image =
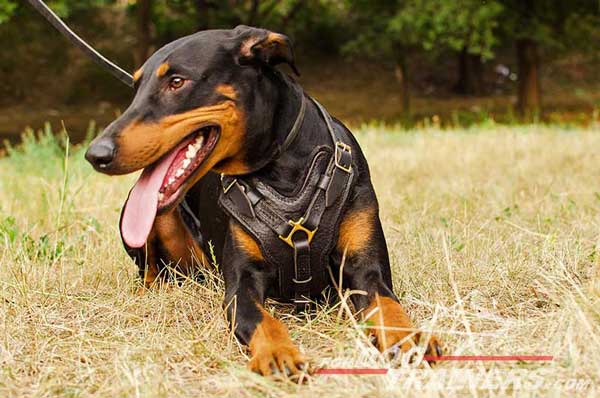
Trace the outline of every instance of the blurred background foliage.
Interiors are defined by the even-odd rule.
[[[474,123],[490,118],[502,122],[541,120],[586,123],[598,118],[600,78],[599,74],[600,0],[196,0],[56,0],[47,2],[75,30],[107,56],[132,71],[160,46],[179,37],[204,29],[233,27],[239,24],[256,25],[287,34],[295,44],[304,86],[349,123],[376,120],[412,125],[428,120],[441,124]],[[5,50],[0,53],[1,84],[0,89],[0,135],[18,134],[27,124],[36,127],[46,120],[66,119],[77,130],[85,131],[90,118],[106,124],[128,101],[133,93],[88,60],[55,31],[23,1],[0,0],[0,42]]]

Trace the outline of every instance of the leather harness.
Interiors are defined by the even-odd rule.
[[[329,285],[328,269],[330,256],[337,238],[341,215],[352,185],[354,175],[351,148],[345,141],[344,135],[333,127],[331,117],[317,101],[312,99],[326,123],[332,144],[316,147],[312,155],[312,161],[302,185],[290,196],[284,196],[263,182],[259,176],[221,176],[223,190],[218,203],[232,217],[256,240],[267,263],[278,271],[278,291],[274,294],[278,298],[295,303],[298,310],[302,310]],[[302,93],[302,104],[298,116],[279,153],[288,147],[297,135],[303,120],[306,106],[306,96]]]

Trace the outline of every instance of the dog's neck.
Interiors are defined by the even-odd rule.
[[[260,176],[261,180],[284,194],[292,192],[298,184],[303,184],[301,180],[311,163],[310,157],[315,147],[323,145],[332,145],[325,121],[316,106],[306,95],[298,84],[285,78],[279,88],[280,102],[275,114],[274,128],[277,135],[278,142],[282,143],[291,131],[300,111],[303,99],[306,101],[306,109],[297,135],[287,147],[266,165],[255,173]]]

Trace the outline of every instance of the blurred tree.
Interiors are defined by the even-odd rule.
[[[48,5],[84,36],[109,55],[128,67],[141,65],[154,49],[170,41],[198,30],[233,27],[238,24],[249,24],[285,33],[295,42],[300,54],[314,54],[317,62],[324,62],[327,56],[341,51],[363,58],[376,58],[377,62],[389,63],[395,72],[402,100],[402,112],[406,121],[410,115],[411,88],[424,80],[414,81],[412,71],[435,71],[440,75],[426,78],[434,84],[447,81],[450,73],[432,64],[449,56],[457,61],[455,92],[463,94],[480,94],[484,92],[483,69],[495,52],[514,51],[518,71],[517,93],[519,110],[525,115],[537,115],[541,105],[540,68],[554,58],[568,54],[597,54],[600,40],[600,0],[251,0],[48,0]],[[19,82],[27,74],[21,64],[55,73],[70,73],[81,70],[81,81],[91,73],[68,58],[68,48],[54,36],[46,37],[52,27],[43,23],[24,1],[0,0],[0,34],[5,42],[16,44],[12,52],[0,53],[0,72],[13,78],[5,80]],[[6,83],[0,89],[0,97],[19,84]],[[414,73],[419,79],[423,73]],[[6,23],[11,18],[15,23]]]
[[[516,53],[518,72],[518,109],[524,117],[536,117],[541,110],[540,68],[542,64],[543,50],[548,54],[576,50],[597,50],[600,39],[600,2],[589,0],[500,0],[504,7],[504,12],[501,19],[506,36],[514,40]]]
[[[115,2],[115,0],[52,0],[46,2],[49,7],[56,13],[60,16],[64,18],[68,18],[72,14],[79,11],[83,11],[87,10],[91,8],[99,7],[111,4]]]
[[[435,0],[429,4],[436,10],[432,10],[432,18],[437,19],[433,26],[438,26],[438,45],[441,45],[441,50],[448,48],[457,53],[458,73],[455,91],[460,94],[469,95],[480,95],[484,93],[483,70],[483,62],[494,56],[494,47],[498,44],[497,29],[499,24],[498,17],[504,8],[496,1],[465,0],[461,1]]]
[[[388,58],[394,62],[397,79],[401,87],[404,119],[410,119],[410,60],[417,51],[424,50],[433,54],[449,49],[459,52],[465,57],[472,56],[487,58],[494,56],[492,50],[497,41],[494,31],[498,23],[496,19],[503,7],[495,0],[482,2],[478,0],[347,0],[348,16],[352,21],[354,30],[358,33],[345,47],[346,51]],[[469,85],[473,74],[466,64],[460,69],[459,84],[463,86]]]
[[[151,19],[150,23],[152,27],[151,31],[154,35],[153,44],[158,46],[182,36],[187,35],[199,30],[224,28],[229,29],[241,24],[257,26],[275,30],[282,30],[289,34],[295,33],[301,35],[312,33],[311,28],[318,29],[323,26],[323,19],[331,16],[329,12],[331,2],[320,0],[154,0],[152,4]],[[131,0],[136,10],[140,2],[148,0]],[[329,25],[338,22],[329,20]]]
[[[7,18],[6,4],[11,3],[16,6],[10,8],[10,21],[0,24],[0,43],[9,43],[10,51],[0,52],[0,74],[4,76],[3,83],[0,87],[0,103],[5,104],[17,101],[45,102],[51,99],[58,103],[74,102],[83,99],[92,101],[98,98],[116,99],[125,91],[111,81],[100,86],[94,83],[106,78],[106,72],[93,64],[74,47],[72,46],[25,1],[12,1],[0,0],[0,7],[3,11],[3,16]],[[124,29],[106,29],[109,25],[128,26],[124,21],[123,4],[117,5],[115,1],[105,0],[76,0],[67,1],[47,1],[49,6],[63,18],[78,33],[104,54],[118,63],[130,67],[131,61],[129,45],[123,44],[127,38]]]
[[[138,68],[143,64],[150,54],[152,42],[151,30],[152,4],[152,0],[137,0],[135,3],[136,31],[136,47],[134,53],[134,63],[136,68]]]
[[[0,24],[9,20],[17,6],[16,2],[11,0],[0,0]]]
[[[221,1],[199,0],[189,0],[194,4],[196,11],[198,23],[198,30],[221,27],[231,28],[239,24],[264,27],[268,26],[272,28],[275,25],[285,25],[291,21],[303,7],[315,8],[319,1],[311,0],[237,0]]]
[[[62,17],[67,17],[74,11],[102,5],[109,3],[111,1],[105,0],[55,0],[53,1],[47,1],[48,6],[57,14]],[[17,7],[17,2],[14,0],[0,0],[0,23],[7,21],[13,14]]]
[[[358,34],[344,46],[344,51],[356,55],[361,54],[372,57],[389,58],[394,65],[397,80],[400,85],[402,100],[402,112],[406,120],[410,117],[410,81],[408,64],[410,56],[421,44],[421,37],[418,30],[413,28],[419,23],[407,15],[407,2],[400,0],[347,0],[348,16],[353,26],[350,28]]]
[[[196,25],[198,31],[209,29],[210,25],[210,15],[209,10],[212,8],[217,8],[219,3],[206,0],[191,0],[195,6],[197,23]]]

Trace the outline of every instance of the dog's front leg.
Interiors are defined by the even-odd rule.
[[[419,342],[420,332],[416,331],[409,317],[392,290],[391,274],[387,249],[378,214],[378,209],[375,201],[364,201],[362,205],[357,203],[346,213],[341,224],[337,247],[339,254],[345,253],[345,261],[343,267],[344,283],[352,289],[364,291],[367,295],[353,295],[352,299],[355,306],[369,325],[369,332],[375,336],[377,348],[382,352],[398,345],[404,353]],[[442,349],[436,337],[430,336],[427,347],[427,355],[436,356],[442,355]]]
[[[139,274],[143,287],[140,292],[166,280],[170,272],[166,267],[170,266],[177,271],[176,275],[191,276],[195,272],[198,265],[207,266],[209,263],[202,249],[184,222],[179,208],[177,207],[171,211],[160,215],[155,218],[153,226],[144,247],[137,249],[127,248],[128,252],[134,259],[139,269]]]
[[[251,354],[250,369],[265,376],[280,372],[287,375],[297,375],[303,370],[305,359],[291,339],[285,325],[279,320],[270,315],[263,306],[267,289],[273,283],[276,273],[272,270],[267,269],[258,245],[241,227],[232,222],[224,249],[224,273],[226,288],[226,298],[225,303],[227,315],[237,338],[249,348]]]

